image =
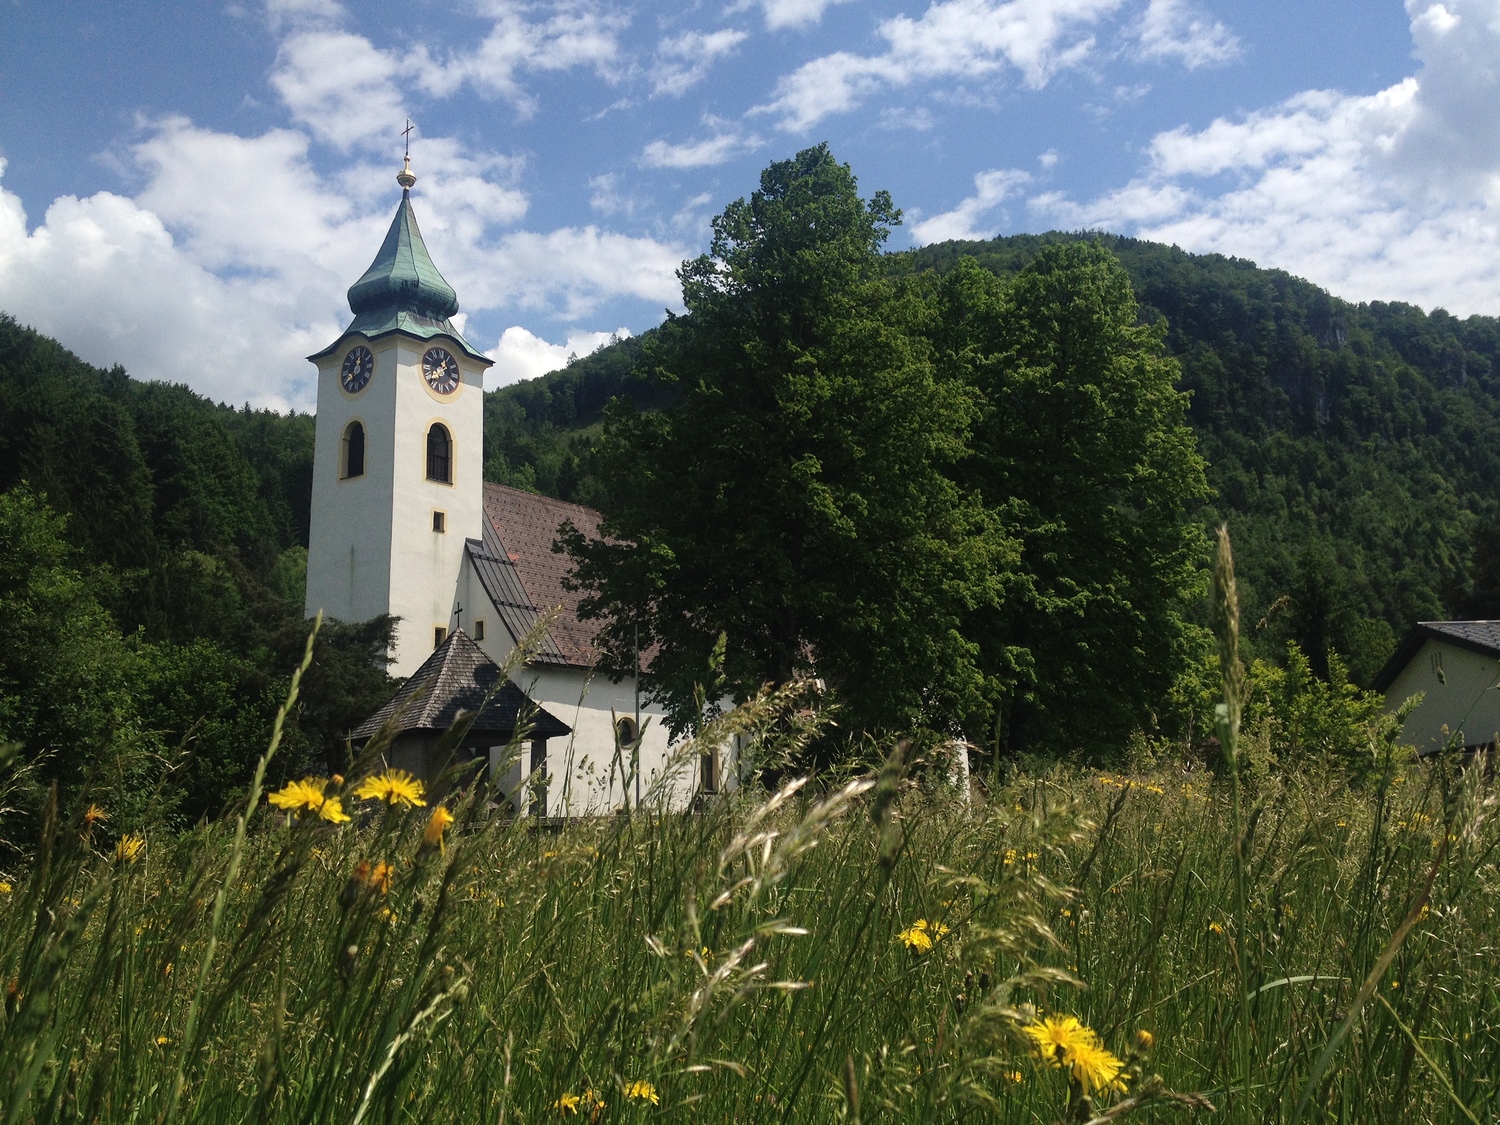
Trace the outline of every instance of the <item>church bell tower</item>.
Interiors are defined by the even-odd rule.
[[[374,262],[347,292],[354,319],[334,344],[309,358],[318,368],[317,412],[305,609],[352,623],[386,613],[399,617],[391,674],[409,676],[447,635],[466,537],[482,538],[482,465],[483,375],[492,362],[468,343],[449,320],[459,309],[456,293],[437,270],[422,240],[410,198],[415,181],[408,159],[397,177],[403,197]]]

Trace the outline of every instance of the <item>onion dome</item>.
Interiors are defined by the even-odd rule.
[[[421,236],[410,199],[410,185],[416,182],[407,165],[397,177],[403,188],[403,198],[378,254],[364,274],[348,291],[349,306],[356,315],[384,310],[409,312],[438,319],[450,317],[458,311],[459,305],[455,290],[446,282],[432,261]]]

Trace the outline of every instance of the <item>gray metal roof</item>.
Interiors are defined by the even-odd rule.
[[[539,614],[522,584],[514,560],[508,557],[493,528],[486,519],[483,540],[466,539],[466,550],[469,561],[502,622],[517,642],[524,638],[536,624]],[[537,647],[529,658],[532,663],[568,664],[549,631],[543,631],[537,641]]]
[[[470,713],[483,709],[474,720],[471,731],[509,737],[520,723],[531,731],[531,737],[546,738],[566,736],[572,729],[528,698],[478,646],[461,628],[450,634],[387,703],[352,732],[355,739],[369,738],[389,722],[397,731],[447,731]]]

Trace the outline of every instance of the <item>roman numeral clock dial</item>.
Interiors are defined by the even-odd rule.
[[[452,393],[458,386],[460,379],[460,372],[456,360],[448,351],[440,347],[430,348],[424,355],[422,362],[422,373],[428,384],[436,393],[444,395]]]
[[[345,391],[351,394],[356,394],[364,389],[373,374],[374,360],[370,349],[358,345],[347,353],[340,372],[340,381]]]

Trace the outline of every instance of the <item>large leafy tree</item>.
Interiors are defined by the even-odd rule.
[[[1017,276],[1005,281],[967,260],[940,283],[936,343],[946,362],[970,378],[984,403],[959,480],[979,492],[1020,546],[1019,560],[1003,577],[1003,597],[977,608],[965,626],[980,647],[990,698],[990,730],[1004,746],[1071,748],[1114,743],[1130,730],[1151,723],[1150,708],[1165,697],[1189,650],[1190,631],[1180,612],[1196,594],[1206,541],[1190,517],[1208,495],[1203,463],[1186,420],[1187,396],[1176,389],[1179,366],[1162,352],[1163,324],[1141,325],[1130,279],[1114,256],[1096,242],[1049,245]]]
[[[1006,546],[983,509],[945,470],[961,459],[980,403],[964,380],[939,377],[923,327],[932,306],[916,287],[886,278],[879,249],[899,215],[885,191],[863,201],[851,172],[820,145],[767,168],[751,198],[735,201],[715,221],[711,250],[679,270],[687,316],[670,318],[645,353],[648,377],[678,386],[680,398],[668,412],[642,413],[622,402],[611,408],[598,454],[604,541],[568,537],[586,614],[604,620],[603,641],[619,668],[632,666],[637,652],[652,651],[645,683],[667,706],[678,729],[694,721],[693,685],[702,682],[718,637],[725,636],[723,675],[736,695],[813,671],[830,682],[855,725],[867,729],[948,724],[983,701],[977,646],[961,630],[965,614],[991,601]]]

